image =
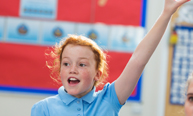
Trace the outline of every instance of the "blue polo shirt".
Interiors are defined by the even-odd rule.
[[[31,116],[118,116],[119,111],[122,106],[119,102],[115,91],[114,83],[111,84],[107,83],[101,91],[95,92],[95,88],[87,94],[84,96],[80,98],[75,98],[77,97],[72,96],[64,91],[64,87],[63,86],[58,89],[58,94],[54,96],[44,99],[35,104],[34,105],[31,110]]]

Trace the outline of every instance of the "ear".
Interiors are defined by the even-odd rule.
[[[102,72],[98,70],[94,79],[96,81],[98,81],[100,78],[102,74]]]

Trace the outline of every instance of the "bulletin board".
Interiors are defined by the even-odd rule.
[[[167,89],[165,111],[165,116],[184,116],[184,108],[183,106],[186,98],[185,95],[186,87],[186,83],[188,76],[193,70],[193,19],[192,20],[193,13],[193,3],[191,2],[186,4],[185,4],[179,8],[175,14],[173,15],[172,20],[170,24],[171,30],[171,34],[169,40],[169,49],[168,66],[167,85]]]
[[[143,38],[145,34],[146,10],[146,0],[124,0],[120,2],[119,0],[46,0],[8,0],[4,1],[0,1],[0,65],[0,91],[21,92],[47,94],[57,94],[57,90],[61,84],[54,83],[50,76],[50,71],[46,66],[46,60],[45,53],[48,48],[53,46],[60,41],[60,39],[67,36],[67,34],[74,34],[87,36],[94,40],[102,49],[107,50],[109,69],[109,77],[106,81],[111,83],[120,75],[131,56],[137,45]],[[141,82],[142,74],[137,85],[128,101],[141,101]],[[103,87],[97,87],[97,91]]]

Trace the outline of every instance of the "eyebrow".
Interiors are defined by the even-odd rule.
[[[62,59],[67,58],[69,57],[62,57]]]
[[[193,93],[189,93],[186,95],[190,96],[188,95],[193,95]]]
[[[83,57],[78,58],[81,59],[88,59],[90,58]],[[62,59],[66,58],[70,58],[68,57],[62,57]]]

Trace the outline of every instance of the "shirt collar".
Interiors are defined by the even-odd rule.
[[[97,95],[95,91],[96,90],[95,86],[92,90],[93,91],[91,91],[81,98],[77,98],[71,95],[66,92],[63,86],[62,86],[58,89],[58,93],[62,101],[67,105],[68,105],[76,99],[81,99],[88,103],[92,103],[96,97]]]
[[[91,91],[81,98],[83,99],[83,100],[90,104],[91,103],[92,103],[97,96],[96,91],[95,93],[96,88],[95,87],[91,90],[93,91]]]

